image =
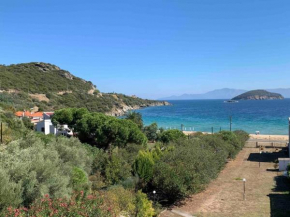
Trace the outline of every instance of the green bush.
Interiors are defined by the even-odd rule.
[[[128,120],[130,120],[136,124],[138,124],[136,125],[140,128],[138,129],[143,129],[143,124],[142,115],[140,113],[136,112],[132,111],[134,112],[129,112],[125,115],[125,119]]]
[[[85,149],[77,139],[56,138],[52,141],[46,144],[32,133],[22,139],[11,142],[0,153],[0,169],[2,176],[4,173],[6,177],[1,185],[1,189],[15,189],[15,195],[14,197],[11,191],[11,198],[18,196],[17,197],[12,204],[17,206],[22,204],[26,206],[30,204],[35,200],[42,197],[47,194],[54,198],[57,197],[68,197],[71,195],[73,187],[72,182],[72,175],[71,171],[75,167],[81,168],[87,175],[91,169],[92,160]],[[0,207],[12,205],[8,196],[8,200],[0,201]]]
[[[152,202],[147,198],[146,194],[145,194],[140,191],[138,191],[136,195],[135,204],[135,215],[133,216],[140,217],[151,217],[155,215],[154,209],[152,205]]]
[[[86,188],[86,186],[88,183],[88,178],[86,172],[80,168],[76,167],[73,167],[72,171],[71,178],[72,185],[74,190],[76,190],[80,191]]]
[[[198,137],[194,137],[188,140],[177,140],[171,143],[174,147],[169,149],[169,146],[163,153],[160,159],[155,161],[154,167],[153,178],[151,183],[152,189],[158,189],[160,199],[167,202],[172,203],[194,193],[201,191],[212,179],[216,178],[219,173],[223,168],[226,163],[228,157],[232,157],[239,152],[242,147],[242,141],[234,133],[228,132],[221,132],[220,134],[210,135],[201,135]],[[242,137],[246,138],[244,133]]]
[[[186,138],[185,134],[181,131],[176,129],[172,129],[174,130],[169,130],[165,131],[161,134],[160,139],[163,143],[168,143],[170,142],[177,141],[177,140]]]
[[[153,175],[154,164],[155,164],[153,156],[151,152],[147,151],[140,151],[135,162],[133,167],[136,174],[138,174],[139,177],[146,182],[150,181],[152,179]]]
[[[112,212],[114,207],[107,206],[110,204],[105,203],[105,196],[99,193],[94,193],[87,196],[81,192],[79,193],[75,193],[70,199],[66,198],[52,198],[47,195],[40,199],[37,199],[29,208],[23,207],[17,208],[13,208],[13,206],[8,207],[2,212],[4,216],[20,216],[24,217],[37,216],[64,216],[68,217],[83,216],[94,216],[111,217],[116,216],[117,213]]]
[[[147,126],[144,127],[143,131],[148,139],[148,140],[153,142],[157,140],[158,138],[158,127],[156,123],[152,123],[151,125]]]

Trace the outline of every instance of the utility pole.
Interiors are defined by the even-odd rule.
[[[230,116],[230,133],[232,130],[232,116]]]
[[[288,156],[290,156],[290,116],[289,118],[289,134],[288,147]]]
[[[0,135],[1,145],[3,142],[3,122],[1,120],[1,131]]]
[[[212,133],[213,135],[214,128],[212,126]]]

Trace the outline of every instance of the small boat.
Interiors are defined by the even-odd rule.
[[[228,101],[224,101],[224,103],[238,103],[240,101],[232,100],[226,100]]]

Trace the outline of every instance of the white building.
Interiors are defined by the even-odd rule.
[[[52,134],[56,135],[57,134],[57,130],[53,124],[52,125],[51,118],[54,113],[52,112],[44,112],[43,115],[43,120],[37,123],[36,127],[36,131],[38,132],[42,132],[46,135],[48,134]]]
[[[44,112],[43,115],[43,120],[36,124],[36,131],[38,132],[42,132],[45,134],[61,135],[69,137],[73,136],[73,133],[71,129],[69,129],[68,125],[63,125],[59,126],[56,128],[52,123],[51,119],[54,113],[52,112]]]

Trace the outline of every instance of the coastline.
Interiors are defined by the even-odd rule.
[[[255,134],[249,134],[250,138],[248,139],[253,140],[266,140],[264,141],[268,140],[270,141],[274,140],[281,141],[285,141],[285,142],[289,140],[289,136],[287,135],[278,135],[262,134],[257,135]],[[182,132],[186,135],[193,135],[198,132],[195,131],[184,131]],[[201,132],[204,134],[212,134],[209,132]]]
[[[119,117],[117,116],[122,116],[129,111],[134,110],[136,110],[148,107],[163,106],[167,106],[172,105],[169,102],[165,101],[155,101],[157,102],[150,103],[139,105],[134,105],[134,106],[123,104],[119,108],[115,107],[109,112],[106,112],[105,114],[110,116],[114,116]]]

